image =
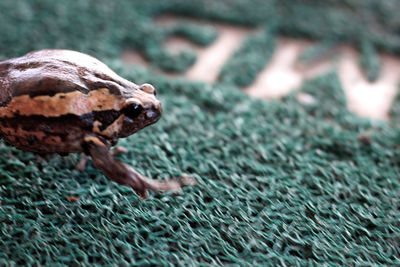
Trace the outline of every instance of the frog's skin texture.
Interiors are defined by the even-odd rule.
[[[142,176],[128,166],[113,158],[109,148],[117,143],[118,138],[126,137],[151,124],[155,123],[161,116],[161,104],[155,97],[156,92],[153,86],[149,84],[137,85],[117,75],[104,64],[92,57],[78,52],[66,50],[40,50],[21,57],[0,62],[0,137],[10,144],[22,150],[42,154],[50,154],[54,153],[63,154],[84,152],[92,157],[94,165],[105,173],[107,177],[121,184],[130,186],[142,197],[147,197],[147,189],[179,191],[182,184],[172,181],[161,183]]]

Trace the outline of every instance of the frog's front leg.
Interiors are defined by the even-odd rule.
[[[85,138],[85,148],[86,150],[92,158],[94,166],[102,171],[107,178],[111,179],[120,184],[130,186],[133,190],[139,194],[141,198],[146,198],[148,195],[148,190],[159,191],[166,191],[179,192],[181,191],[181,187],[189,183],[187,179],[179,182],[175,180],[171,180],[163,182],[153,180],[140,174],[127,165],[113,158],[112,152],[110,152],[108,148],[98,137],[92,136]]]
[[[89,159],[90,158],[86,155],[82,155],[82,157],[79,162],[76,166],[75,168],[79,171],[83,172],[85,170],[87,162]],[[111,154],[112,156],[116,156],[120,154],[124,154],[128,153],[128,150],[125,148],[121,146],[117,146],[114,150],[111,151]]]

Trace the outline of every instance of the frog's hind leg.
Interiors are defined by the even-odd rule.
[[[127,165],[113,158],[112,152],[110,152],[105,144],[97,137],[90,136],[90,137],[85,138],[85,148],[91,157],[92,157],[94,166],[102,171],[107,178],[111,179],[120,184],[129,186],[141,196],[139,197],[146,198],[148,195],[148,190],[159,191],[164,191],[181,192],[181,187],[185,185],[193,183],[190,178],[186,177],[180,181],[172,180],[162,182],[151,179],[140,174]]]

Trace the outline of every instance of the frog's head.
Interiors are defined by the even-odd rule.
[[[152,85],[148,84],[143,84],[134,92],[133,96],[126,99],[121,110],[123,117],[123,121],[121,129],[119,133],[119,137],[125,137],[130,135],[145,127],[154,123],[161,117],[162,109],[160,101],[155,98],[156,90]]]

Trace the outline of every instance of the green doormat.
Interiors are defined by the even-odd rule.
[[[252,65],[245,55],[251,53],[251,49],[241,48],[227,64],[232,64],[232,73],[225,67],[220,82],[214,85],[169,79],[141,69],[124,66],[118,59],[123,48],[136,48],[156,67],[177,71],[184,70],[194,62],[196,55],[190,51],[176,55],[168,53],[160,44],[170,35],[182,35],[202,45],[208,45],[218,34],[212,29],[193,26],[159,27],[151,21],[154,16],[171,13],[244,25],[258,25],[264,34],[251,36],[262,56],[253,59],[267,61],[270,54],[261,48],[275,49],[272,40],[281,34],[317,38],[324,42],[346,41],[360,46],[370,54],[380,50],[400,53],[400,33],[399,2],[395,0],[335,1],[241,1],[149,1],[59,1],[41,0],[29,1],[1,0],[0,5],[0,57],[6,58],[43,48],[65,48],[77,50],[99,57],[119,74],[137,83],[150,82],[156,86],[164,106],[163,117],[159,122],[120,142],[130,153],[119,157],[145,175],[166,179],[188,173],[196,178],[198,186],[185,188],[180,196],[158,193],[143,202],[129,189],[109,181],[90,164],[84,173],[74,170],[80,155],[54,156],[46,162],[35,161],[35,155],[0,144],[0,265],[18,266],[25,265],[168,265],[304,265],[311,264],[342,265],[400,265],[400,111],[400,98],[393,103],[392,122],[371,121],[354,116],[346,110],[346,102],[336,73],[330,73],[306,83],[302,88],[281,100],[262,101],[250,99],[236,86],[251,80],[252,72],[242,81],[237,63],[241,56],[247,65]],[[298,93],[311,95],[316,100],[311,103],[298,102]],[[261,64],[256,61],[251,71],[258,72]]]

